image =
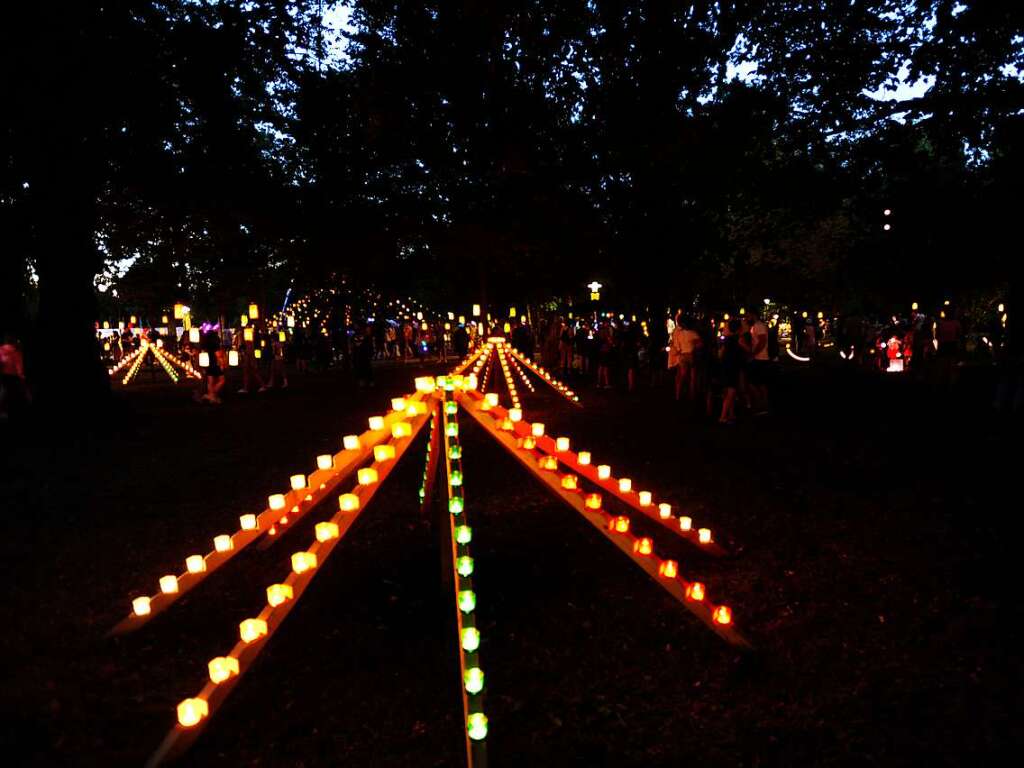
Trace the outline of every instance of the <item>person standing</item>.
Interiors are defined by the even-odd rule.
[[[748,369],[748,385],[752,396],[754,412],[758,415],[768,414],[768,385],[770,360],[768,348],[768,328],[755,309],[747,314],[750,325],[751,345],[751,359]]]
[[[744,351],[740,342],[741,322],[733,317],[726,326],[726,334],[720,350],[720,371],[724,393],[721,414],[718,421],[723,424],[735,424],[735,404],[744,362]]]
[[[690,319],[680,316],[677,320],[671,339],[669,347],[669,366],[675,368],[675,397],[677,401],[681,398],[683,383],[687,385],[687,396],[691,401],[695,398],[697,390],[697,370],[695,364],[695,357],[702,345],[701,337],[693,328],[693,323]]]

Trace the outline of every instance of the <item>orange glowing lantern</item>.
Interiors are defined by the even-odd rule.
[[[536,422],[531,425],[531,433],[533,437],[537,438],[543,436],[545,431],[545,424],[538,422]]]
[[[606,480],[610,478],[611,474],[611,469],[609,465],[599,465],[597,468],[598,478],[601,480]]]
[[[186,568],[188,572],[194,574],[204,572],[206,569],[206,565],[204,556],[196,554],[198,555],[192,555],[186,558]]]
[[[394,446],[390,445],[379,445],[374,447],[374,458],[376,462],[381,462],[394,459],[396,454]]]
[[[679,527],[681,531],[687,532],[692,530],[692,519],[687,516],[681,516],[679,519]]]
[[[732,613],[730,608],[724,605],[720,605],[713,612],[713,619],[717,624],[724,625],[729,625],[732,621]]]
[[[397,421],[392,426],[392,437],[397,439],[411,436],[411,425],[405,421]]]
[[[556,470],[558,465],[557,459],[552,456],[542,456],[539,460],[539,465],[542,469],[552,471]]]
[[[209,676],[212,683],[218,684],[232,677],[239,674],[239,666],[238,659],[231,657],[216,657],[209,662],[208,666]]]
[[[662,520],[666,520],[670,518],[672,514],[672,509],[670,504],[666,503],[660,503],[658,506],[659,516]]]
[[[652,501],[652,494],[648,491],[640,491],[638,494],[638,502],[641,507],[646,507],[651,505]]]
[[[582,451],[577,454],[577,460],[580,465],[590,465],[591,461],[591,456],[590,452]]]
[[[228,354],[228,358],[229,366],[236,367],[239,365],[239,355],[237,350],[229,350]]]
[[[159,583],[160,589],[163,594],[174,594],[179,591],[178,580],[175,575],[165,575],[160,578]]]
[[[317,567],[317,559],[316,555],[307,551],[301,551],[293,554],[291,558],[292,569],[295,574],[299,575]]]
[[[618,488],[621,493],[630,493],[632,485],[630,478],[620,478],[618,482]]]
[[[262,637],[267,635],[268,629],[267,622],[261,619],[255,618],[251,618],[240,622],[239,629],[241,640],[247,643],[251,643]]]
[[[209,367],[210,363],[210,358],[209,353],[204,351],[205,352],[200,352],[199,359],[199,365],[204,368]]]
[[[659,567],[659,574],[666,578],[675,578],[678,573],[678,565],[676,561],[672,560],[664,560]]]
[[[234,548],[231,536],[226,534],[222,534],[214,537],[214,543],[215,551],[220,552],[225,552],[230,551]]]
[[[150,598],[146,596],[136,597],[132,602],[133,611],[136,616],[142,616],[150,614],[151,612]]]
[[[368,467],[357,470],[358,485],[369,485],[378,482],[378,473],[376,469],[372,467]]]
[[[338,525],[332,522],[319,522],[315,527],[315,536],[317,540],[322,543],[330,540],[339,538],[340,533]]]
[[[406,401],[404,397],[398,397],[391,400],[392,409],[395,411],[403,411],[406,406]]]
[[[329,454],[322,455],[318,455],[316,460],[318,469],[325,471],[333,468],[333,457]]]
[[[644,537],[637,540],[634,544],[634,553],[645,556],[651,554],[653,550],[653,544],[651,539],[647,537]]]
[[[570,445],[570,441],[568,437],[558,437],[556,440],[556,452],[568,452]]]
[[[241,530],[255,530],[258,525],[256,514],[246,514],[239,517]]]
[[[491,407],[496,407],[499,403],[499,398],[497,393],[487,393],[484,398],[486,403]]]
[[[268,587],[266,591],[268,604],[272,607],[276,607],[289,600],[293,599],[294,595],[293,587],[291,585],[278,583]]]
[[[243,341],[250,342],[254,341],[254,332],[251,327],[247,327],[243,329]]]
[[[209,709],[207,701],[200,698],[187,698],[178,704],[177,709],[178,723],[184,727],[192,727],[198,724],[202,719],[208,715]]]
[[[426,394],[432,393],[436,387],[436,383],[434,377],[428,377],[418,377],[414,380],[416,391]]]
[[[526,450],[533,450],[536,445],[536,440],[531,436],[529,436],[522,439],[522,448]]]
[[[284,509],[286,505],[284,494],[274,494],[268,497],[268,507],[272,510],[276,511]]]
[[[576,476],[570,474],[562,477],[561,484],[563,489],[572,490],[576,490],[578,486],[578,480]]]
[[[508,412],[508,419],[513,422],[520,422],[522,419],[522,410],[519,408],[511,408]]]
[[[628,517],[624,516],[616,516],[609,521],[609,529],[619,533],[625,533],[629,531],[630,525],[630,521]]]
[[[290,476],[290,485],[293,490],[300,490],[305,488],[307,484],[305,475],[301,474],[298,474]]]
[[[339,510],[347,512],[358,510],[360,503],[359,497],[351,493],[339,495]]]
[[[602,498],[600,494],[596,493],[590,493],[585,498],[585,506],[590,509],[596,510],[601,508],[602,504]]]
[[[248,310],[248,314],[249,318],[254,319],[259,319],[259,310],[258,305],[254,303],[250,303]]]
[[[708,544],[712,542],[712,534],[710,529],[704,528],[700,528],[698,531],[698,539],[701,544]]]
[[[370,430],[375,431],[379,431],[384,429],[384,418],[380,416],[373,416],[368,419],[368,425]]]
[[[685,594],[688,599],[698,602],[703,601],[705,597],[705,586],[700,582],[693,582],[686,587]]]
[[[356,435],[347,435],[343,437],[343,448],[346,450],[359,450],[360,446],[360,438]]]

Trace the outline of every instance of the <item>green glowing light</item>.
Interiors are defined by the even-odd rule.
[[[450,401],[445,405],[446,410],[446,414],[451,415],[456,414],[457,410],[457,405],[454,401]]]
[[[471,590],[463,590],[458,593],[458,604],[461,611],[467,614],[472,612],[476,606],[476,598],[475,593]]]
[[[463,545],[469,544],[472,540],[472,528],[465,525],[461,525],[455,528],[455,534],[456,542]]]
[[[476,651],[479,647],[480,641],[480,632],[475,628],[469,627],[462,630],[461,640],[463,650],[470,652]]]
[[[452,437],[458,436],[458,424],[454,422],[447,424],[446,432],[447,436]]]
[[[464,503],[462,497],[452,497],[449,501],[449,510],[451,514],[456,515],[461,514],[464,508]]]
[[[464,674],[464,685],[467,692],[472,695],[479,693],[484,688],[484,673],[479,667],[473,667],[466,670]]]
[[[450,481],[452,486],[461,486],[463,480],[461,471],[456,470],[451,473],[451,479]]]
[[[421,486],[418,491],[418,496],[421,501],[425,498],[425,488]]]
[[[465,577],[469,577],[474,572],[474,561],[472,557],[468,556],[462,556],[457,559],[456,564],[457,570],[460,576]]]
[[[467,720],[467,732],[470,738],[477,741],[483,740],[487,736],[488,728],[488,718],[482,713],[472,713]]]
[[[460,459],[462,454],[461,450],[461,446],[456,444],[451,446],[449,450],[449,459]]]

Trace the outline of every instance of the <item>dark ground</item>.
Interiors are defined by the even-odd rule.
[[[525,396],[526,414],[656,493],[709,524],[734,555],[713,561],[659,533],[655,545],[735,609],[738,624],[758,649],[741,655],[701,625],[574,513],[549,496],[464,417],[466,496],[472,519],[492,766],[675,766],[1002,765],[1022,747],[1020,544],[1019,428],[968,406],[951,415],[903,377],[871,378],[844,371],[789,369],[783,374],[775,415],[724,429],[675,406],[664,389],[630,395],[582,390],[586,408],[577,412],[550,396]],[[4,752],[22,766],[139,766],[173,723],[175,703],[203,687],[208,659],[232,648],[239,620],[259,611],[266,586],[288,573],[287,555],[308,543],[315,514],[267,552],[246,551],[143,631],[111,641],[103,635],[162,574],[180,571],[185,555],[202,550],[305,468],[412,385],[413,367],[380,367],[377,390],[357,391],[340,372],[293,378],[293,389],[208,408],[194,405],[185,386],[141,384],[118,392],[108,418],[114,433],[100,439],[38,425],[31,440],[14,441],[5,429],[0,490],[4,576]],[[414,448],[366,511],[184,762],[189,765],[459,766],[463,741],[450,592],[441,590],[435,535],[418,516],[416,495],[423,451]]]

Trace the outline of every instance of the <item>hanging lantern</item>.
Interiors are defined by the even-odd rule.
[[[243,331],[243,337],[244,341],[248,342],[252,342],[254,339],[254,330],[250,327],[246,327]]]
[[[247,315],[243,314],[240,317],[240,324],[243,328],[247,326],[248,324],[249,318]]]
[[[248,317],[254,320],[259,318],[259,310],[258,305],[254,303],[250,303],[248,309]]]
[[[216,685],[232,677],[239,674],[239,667],[238,658],[230,657],[216,657],[209,662],[208,667],[210,680]]]
[[[251,618],[245,620],[240,623],[239,628],[240,637],[243,642],[251,643],[267,635],[268,629],[267,622],[261,619],[255,618]]]
[[[174,319],[179,320],[183,318],[184,314],[184,305],[177,303],[173,307],[173,313]]]
[[[270,586],[266,589],[268,606],[276,607],[288,600],[293,599],[294,593],[292,585],[278,583]]]

